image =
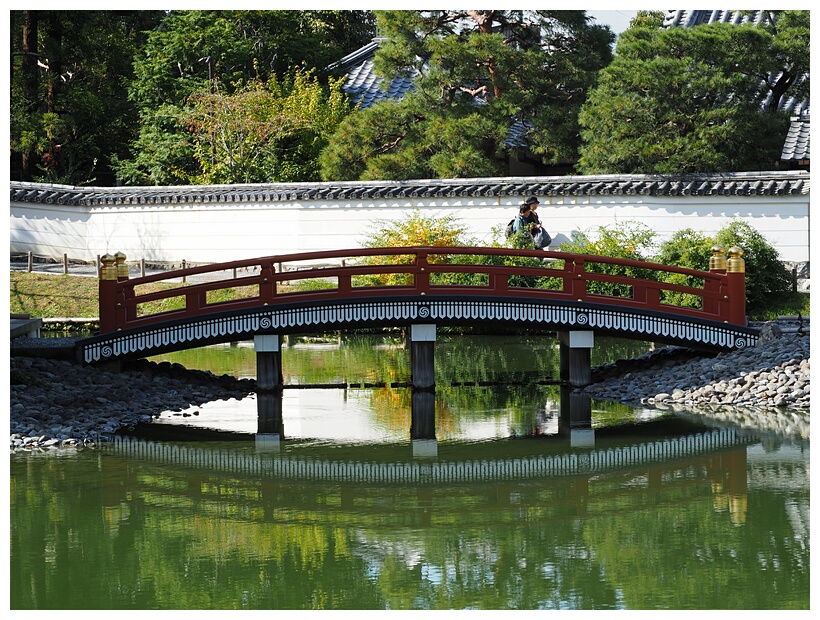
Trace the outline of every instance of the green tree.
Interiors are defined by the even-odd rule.
[[[145,40],[144,31],[153,27],[163,14],[159,11],[25,11],[11,11],[10,25],[11,47],[10,146],[12,179],[78,184],[93,182],[107,184],[112,182],[114,177],[109,165],[112,157],[125,155],[134,135],[138,111],[123,93],[133,74],[132,59]]]
[[[465,11],[377,11],[378,29],[385,39],[375,56],[374,69],[388,82],[396,76],[416,75],[414,90],[406,94],[401,102],[386,100],[351,116],[342,124],[322,158],[322,176],[329,180],[486,176],[504,173],[505,158],[517,152],[508,142],[511,126],[524,127],[529,150],[549,165],[573,159],[577,154],[578,138],[577,114],[588,90],[594,82],[598,70],[610,61],[613,35],[607,27],[591,25],[583,11],[531,11],[471,10]]]
[[[315,76],[308,72],[297,71],[281,80],[272,75],[266,84],[255,81],[229,95],[219,91],[194,93],[184,113],[184,121],[190,132],[193,151],[201,173],[192,178],[194,182],[207,184],[302,181],[318,178],[318,154],[348,109],[340,81],[331,80],[328,94]]]
[[[134,62],[135,78],[131,84],[129,96],[139,109],[139,136],[132,143],[132,157],[119,159],[117,169],[124,181],[133,184],[187,184],[193,179],[206,177],[197,160],[198,142],[192,138],[188,106],[203,101],[203,92],[225,97],[247,90],[250,83],[268,83],[271,77],[286,81],[301,66],[307,71],[324,67],[368,41],[375,33],[372,14],[368,11],[170,11],[159,27],[151,31],[144,49]],[[329,75],[317,73],[317,78],[325,85]],[[299,149],[309,153],[312,146],[299,145]]]
[[[689,228],[678,231],[667,240],[661,243],[655,261],[661,264],[670,265],[705,271],[709,269],[709,261],[712,255],[711,249],[715,244],[715,240],[694,229]],[[661,291],[661,302],[679,306],[701,308],[701,298],[687,293]],[[703,278],[677,273],[667,273],[664,278],[664,282],[699,288],[704,286]]]
[[[809,71],[809,15],[807,11],[772,12],[767,26],[712,24],[688,28],[659,29],[651,14],[642,14],[619,39],[615,60],[601,72],[599,82],[584,104],[579,118],[583,143],[577,169],[584,174],[617,173],[681,173],[769,169],[777,164],[788,123],[788,114],[777,110],[784,96],[803,96],[809,80],[800,78]]]

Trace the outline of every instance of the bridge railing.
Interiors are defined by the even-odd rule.
[[[200,315],[298,301],[313,301],[407,295],[490,296],[551,299],[608,304],[679,314],[746,326],[745,303],[745,277],[740,249],[731,248],[729,262],[714,250],[709,272],[626,259],[552,251],[460,246],[456,247],[420,247],[372,248],[279,255],[200,266],[129,279],[122,254],[103,256],[99,286],[100,333]],[[627,268],[642,277],[629,277],[610,273],[614,267]],[[683,296],[700,301],[690,308],[674,301]]]

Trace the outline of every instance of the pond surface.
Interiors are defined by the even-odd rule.
[[[581,398],[555,386],[558,352],[550,338],[440,337],[436,344],[436,392],[420,400],[400,385],[410,372],[406,352],[396,338],[356,337],[313,343],[290,342],[283,350],[286,388],[278,399],[262,394],[161,413],[156,423],[169,439],[131,436],[81,452],[11,454],[10,604],[15,609],[809,609],[809,442],[707,423],[702,417],[670,414]],[[164,356],[185,366],[250,377],[256,374],[252,347],[241,344]],[[596,342],[594,364],[640,354],[648,345],[622,341]],[[410,432],[423,414],[435,438],[412,439]],[[272,408],[278,417],[274,434],[261,414]],[[220,431],[214,440],[198,440],[205,429]]]

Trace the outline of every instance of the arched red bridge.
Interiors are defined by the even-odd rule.
[[[196,267],[129,279],[123,256],[105,256],[100,274],[100,334],[77,342],[78,357],[85,363],[118,360],[262,336],[387,326],[446,325],[536,327],[561,333],[579,332],[601,334],[715,350],[730,350],[756,344],[757,331],[747,326],[745,311],[745,276],[739,250],[729,261],[715,249],[709,272],[631,260],[559,252],[483,247],[404,247],[327,251],[264,257]],[[675,295],[697,300],[699,308],[684,307],[671,301]],[[144,292],[146,283],[175,282],[161,292]],[[615,264],[630,269],[636,278],[607,274]],[[671,283],[689,280],[691,285]]]

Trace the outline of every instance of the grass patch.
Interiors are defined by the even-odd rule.
[[[774,320],[779,316],[796,316],[798,313],[804,317],[810,317],[810,297],[809,293],[792,292],[787,294],[770,295],[762,307],[753,311],[749,311],[749,319],[755,321],[761,321]]]
[[[89,318],[98,317],[98,282],[97,278],[65,275],[57,275],[10,271],[10,312],[15,313],[24,313],[36,318],[77,317]]]
[[[10,271],[10,313],[24,313],[36,318],[78,317],[85,318],[99,317],[98,297],[99,293],[98,278],[88,277]],[[152,283],[141,287],[140,293],[154,292],[174,288],[175,285]]]

